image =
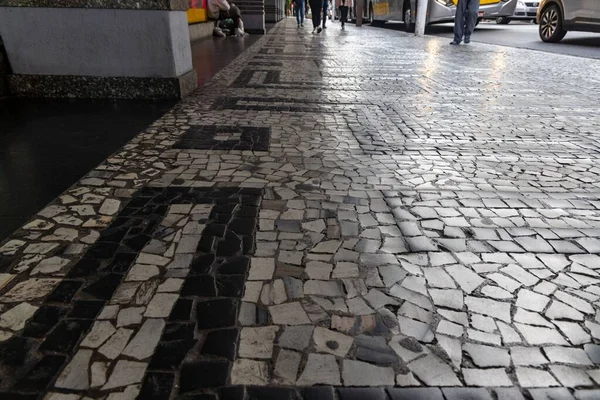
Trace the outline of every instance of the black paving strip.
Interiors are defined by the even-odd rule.
[[[169,316],[166,328],[151,360],[139,399],[169,398],[177,370],[190,349],[194,348],[206,360],[184,367],[184,371],[204,367],[208,371],[200,382],[211,387],[225,385],[236,350],[238,333],[237,322],[238,303],[242,295],[250,260],[248,256],[254,249],[254,238],[263,190],[247,188],[171,188],[143,188],[129,202],[112,224],[102,232],[99,239],[48,297],[20,334],[0,344],[0,399],[41,398],[55,380],[63,367],[72,356],[78,344],[86,335],[98,314],[123,280],[138,254],[152,237],[160,238],[163,233],[157,228],[172,204],[213,204],[213,209],[204,231],[179,300]],[[198,348],[199,340],[195,333],[199,329],[203,330],[224,329],[199,336],[205,343]]]
[[[221,126],[207,125],[197,125],[190,128],[173,147],[179,149],[225,150],[239,150],[268,151],[270,142],[271,133],[271,129],[266,127]],[[225,138],[220,140],[219,138]]]

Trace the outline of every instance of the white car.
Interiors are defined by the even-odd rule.
[[[537,23],[537,11],[541,0],[539,1],[527,1],[519,0],[516,7],[515,11],[513,15],[509,17],[500,17],[496,19],[496,24],[507,24],[511,21],[516,20],[528,20]]]

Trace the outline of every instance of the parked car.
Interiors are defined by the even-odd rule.
[[[495,20],[497,24],[507,24],[514,20],[529,20],[537,24],[537,13],[539,5],[539,1],[526,1],[518,0],[516,8],[514,13],[512,16],[504,17],[499,17]]]
[[[596,32],[600,33],[600,0],[541,0],[537,14],[537,18],[539,22],[539,35],[542,41],[547,42],[558,42],[563,39],[568,31],[577,31]]]

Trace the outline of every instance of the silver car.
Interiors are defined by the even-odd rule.
[[[507,24],[511,21],[516,20],[529,20],[537,24],[537,13],[539,5],[541,0],[534,1],[530,0],[518,0],[516,8],[514,13],[512,16],[504,17],[500,17],[496,19],[496,24]]]
[[[539,36],[545,42],[559,42],[566,35],[567,31],[577,31],[596,32],[600,33],[600,0],[542,0],[538,9],[537,18],[539,22]]]

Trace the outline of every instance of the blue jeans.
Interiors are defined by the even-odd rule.
[[[323,27],[325,27],[328,16],[328,12],[329,0],[324,0],[323,5]]]
[[[297,23],[300,24],[298,25],[303,24],[305,15],[305,11],[306,9],[304,0],[298,0],[296,1],[295,2]]]
[[[476,25],[480,3],[480,0],[459,0],[456,8],[454,32],[454,41],[458,43],[462,42],[463,38],[470,38],[471,35]]]

